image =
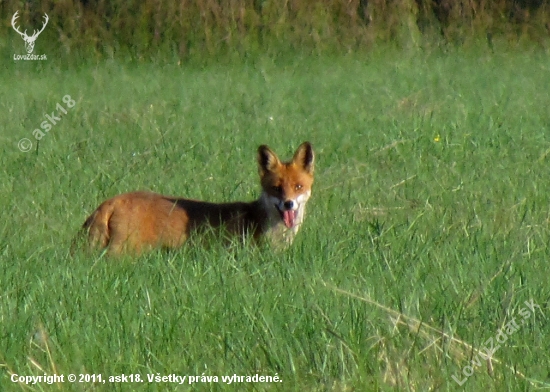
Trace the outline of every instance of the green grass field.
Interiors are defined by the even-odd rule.
[[[550,55],[538,50],[504,50],[493,53],[473,48],[464,51],[398,52],[332,57],[265,58],[203,67],[172,64],[126,64],[115,61],[65,68],[60,61],[7,63],[0,91],[1,152],[0,287],[0,390],[151,391],[219,390],[342,391],[527,391],[550,387],[550,287],[548,283],[550,202]],[[105,198],[138,188],[211,201],[252,200],[260,194],[255,156],[259,144],[267,144],[286,159],[305,139],[313,143],[316,154],[316,180],[305,223],[293,246],[283,253],[240,243],[229,249],[220,245],[118,259],[69,253],[70,242],[88,214]],[[101,374],[105,382],[26,385],[11,381],[12,375],[34,376],[55,374]],[[196,376],[194,384],[148,383],[147,374]],[[279,383],[224,383],[221,376],[279,376]],[[57,104],[67,111],[38,142],[33,133],[49,115],[61,112]],[[145,382],[109,384],[108,377],[138,373]],[[18,140],[29,138],[30,152],[20,152]],[[486,360],[490,342],[501,346]],[[525,300],[540,305],[527,314]],[[516,319],[516,330],[504,327]],[[199,376],[219,377],[208,383]]]

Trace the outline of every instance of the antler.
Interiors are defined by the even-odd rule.
[[[49,20],[49,18],[47,14],[44,15],[45,21],[44,20],[43,25],[40,31],[36,32],[33,33],[33,37],[36,37],[43,31],[47,24]]]
[[[17,28],[15,24],[16,20],[18,17],[18,11],[15,11],[17,12],[13,15],[11,23],[12,23],[12,26],[16,32],[18,32],[21,36],[28,37],[26,34],[26,29],[24,33],[23,33]]]
[[[34,29],[33,35],[29,37],[26,33],[26,29],[23,33],[18,29],[15,23],[17,18],[18,18],[18,11],[15,11],[17,12],[13,15],[11,23],[15,31],[28,40],[32,40],[36,38],[45,28],[49,20],[49,18],[47,14],[44,15],[45,20],[42,27],[38,32]]]

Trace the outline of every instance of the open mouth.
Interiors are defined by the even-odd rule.
[[[278,208],[277,208],[286,227],[290,229],[294,227],[297,213],[297,210],[286,210],[282,211]]]

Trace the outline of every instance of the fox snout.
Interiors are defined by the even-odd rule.
[[[297,208],[297,207],[296,203],[292,200],[288,200],[283,203],[283,209],[286,210],[293,210]]]
[[[293,228],[296,224],[296,218],[299,206],[297,202],[293,200],[287,200],[285,201],[281,200],[280,202],[275,204],[279,212],[284,223],[287,228]]]

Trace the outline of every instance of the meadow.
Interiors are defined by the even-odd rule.
[[[550,387],[550,288],[548,284],[550,195],[550,55],[541,48],[480,48],[404,50],[388,48],[364,54],[253,58],[202,65],[109,60],[63,66],[57,60],[5,63],[0,91],[0,203],[0,390],[149,391],[224,390],[337,391],[528,391]],[[186,247],[171,253],[154,252],[138,257],[108,258],[101,254],[69,253],[71,241],[89,213],[108,196],[139,189],[214,201],[253,200],[260,194],[255,157],[257,146],[266,143],[285,159],[306,139],[316,151],[316,179],[305,222],[292,247],[284,252],[251,245],[246,239],[228,248],[215,242],[206,248]],[[57,374],[101,374],[104,382],[26,385],[11,381],[12,375],[35,376]],[[277,376],[280,382],[222,383],[222,376],[255,376]],[[149,382],[147,375],[196,376],[195,383]],[[109,376],[137,374],[144,382],[109,383]],[[42,129],[43,136],[37,141],[34,129]],[[47,133],[41,125],[46,120],[51,126]]]

